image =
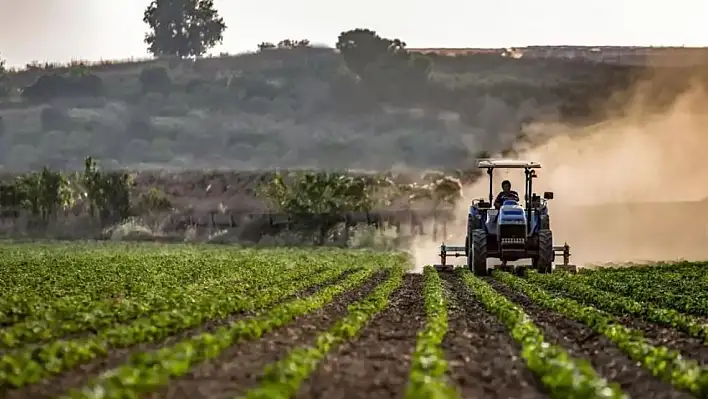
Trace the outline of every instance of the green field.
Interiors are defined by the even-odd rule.
[[[443,275],[426,266],[423,274],[411,273],[408,255],[360,250],[318,249],[254,249],[233,247],[138,244],[7,244],[0,246],[0,398],[68,397],[73,398],[287,398],[389,398],[485,398],[708,397],[708,272],[704,263],[683,263],[583,271],[576,275],[531,273],[522,278],[498,272],[482,279],[461,268]]]

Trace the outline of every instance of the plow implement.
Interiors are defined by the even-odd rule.
[[[464,246],[452,246],[443,244],[440,247],[439,258],[440,256],[440,263],[433,265],[438,272],[448,272],[453,271],[455,265],[448,263],[447,258],[452,257],[456,258],[461,257],[467,257],[468,252]],[[553,251],[554,259],[559,257],[562,258],[562,263],[554,265],[554,270],[560,270],[572,273],[577,273],[577,266],[570,263],[570,246],[566,243],[561,246],[554,246]],[[499,266],[503,269],[508,268],[503,260]]]

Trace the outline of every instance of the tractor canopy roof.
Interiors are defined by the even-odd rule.
[[[541,164],[537,162],[521,160],[505,159],[483,159],[478,161],[477,167],[481,169],[509,168],[526,169],[536,169],[541,168]]]

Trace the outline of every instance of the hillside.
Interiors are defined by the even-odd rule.
[[[581,61],[511,59],[495,55],[480,54],[457,57],[428,55],[432,69],[425,81],[395,74],[396,78],[384,74],[363,80],[349,70],[342,56],[327,48],[294,48],[193,61],[163,60],[128,63],[76,64],[67,68],[48,64],[10,73],[8,80],[13,91],[0,110],[2,124],[0,142],[0,163],[5,171],[36,169],[44,165],[62,169],[79,169],[86,155],[94,156],[109,168],[196,170],[206,168],[248,170],[280,167],[297,168],[362,168],[366,169],[463,167],[480,151],[497,151],[509,146],[520,134],[523,124],[542,119],[583,121],[601,115],[609,95],[625,88],[643,72],[635,68],[590,63]],[[91,84],[82,90],[51,81],[54,76],[81,76]]]
[[[208,227],[196,235],[210,240],[222,226],[237,225],[244,227],[232,233],[240,238],[260,235],[272,233],[272,221],[241,221],[242,215],[266,212],[264,201],[255,195],[255,188],[277,169],[307,169],[389,171],[404,181],[426,182],[420,177],[430,169],[447,170],[451,176],[466,175],[473,159],[484,153],[507,152],[516,142],[548,140],[548,132],[536,133],[540,124],[525,128],[533,122],[562,122],[561,135],[592,132],[584,127],[622,115],[630,100],[642,99],[642,113],[667,109],[690,84],[707,81],[708,68],[642,67],[596,63],[579,60],[510,58],[491,53],[454,56],[412,54],[402,63],[371,62],[362,68],[330,48],[270,49],[252,54],[199,59],[195,61],[162,59],[137,62],[34,66],[7,74],[11,94],[0,102],[0,171],[5,182],[18,173],[47,166],[56,171],[82,170],[86,155],[96,158],[105,170],[130,170],[131,182],[129,202],[117,197],[108,219],[88,217],[85,199],[50,210],[59,216],[60,224],[33,226],[39,215],[32,203],[12,195],[2,197],[3,221],[2,235],[15,237],[37,232],[42,236],[84,238],[104,236],[106,225],[115,226],[116,215],[142,215],[140,224],[149,230],[148,237],[168,235],[177,228],[180,241],[192,235],[185,223]],[[436,203],[411,204],[404,189],[389,205],[372,208],[386,212],[402,209],[422,208],[425,215]],[[597,233],[567,224],[558,227],[571,242],[586,242]],[[167,198],[171,209],[155,212],[149,207],[153,192]],[[631,234],[604,234],[597,244],[605,248]],[[681,126],[684,134],[694,127],[671,123],[652,126],[652,135]],[[609,126],[596,138],[606,141],[622,133]],[[582,162],[574,170],[575,176],[591,173],[599,180],[604,172],[583,169]],[[647,227],[641,235],[631,228],[633,240],[650,234],[647,242],[657,239]],[[341,197],[340,217],[352,209],[349,199]],[[693,237],[704,237],[704,223],[697,219]],[[682,208],[686,212],[705,209],[702,203]],[[653,148],[665,142],[649,135]],[[568,201],[573,195],[567,188],[560,196]],[[582,148],[567,147],[582,159]],[[11,211],[19,206],[28,218]],[[633,95],[636,87],[642,88],[642,97]],[[560,208],[556,222],[566,220]],[[74,195],[84,188],[71,184]],[[626,143],[636,150],[634,138]],[[317,186],[309,192],[317,199]],[[655,220],[652,209],[644,213]],[[595,150],[595,157],[608,156]],[[596,184],[596,192],[607,189]]]

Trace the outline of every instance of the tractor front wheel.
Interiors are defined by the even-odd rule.
[[[468,267],[476,276],[483,276],[487,275],[487,235],[485,231],[481,229],[476,229],[471,232],[471,235],[468,240],[468,246],[469,244],[467,260]]]
[[[533,259],[533,267],[540,273],[552,273],[552,265],[555,258],[553,248],[553,238],[551,230],[540,230],[538,238],[538,256]]]

